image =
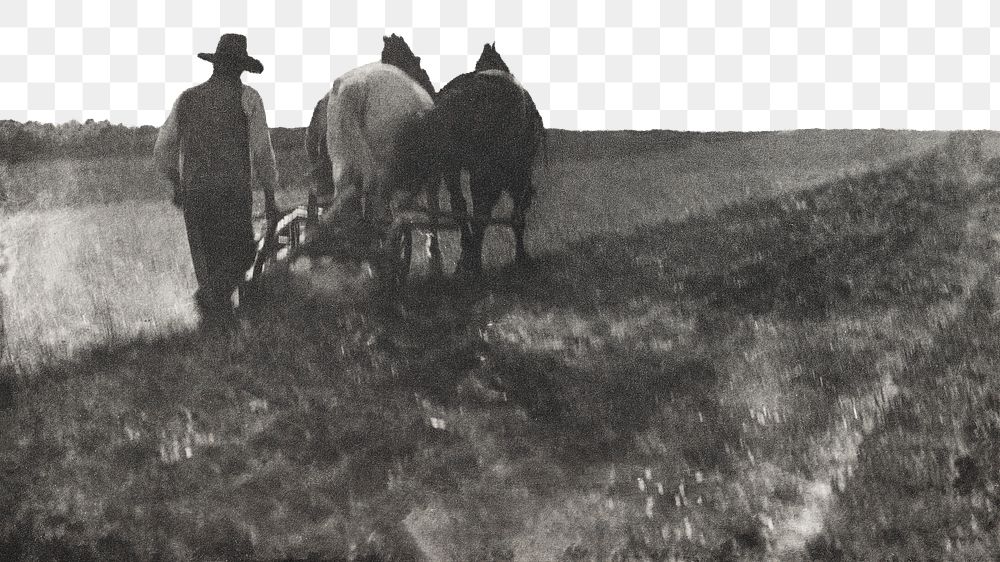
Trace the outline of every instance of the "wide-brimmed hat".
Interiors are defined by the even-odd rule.
[[[198,53],[198,57],[209,62],[228,64],[253,73],[260,73],[264,70],[262,63],[257,59],[249,56],[247,52],[247,37],[241,34],[225,34],[220,37],[215,53]]]

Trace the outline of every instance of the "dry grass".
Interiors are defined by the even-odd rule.
[[[62,357],[109,340],[128,339],[143,333],[156,333],[194,327],[194,310],[188,299],[195,286],[189,263],[186,238],[179,213],[168,204],[151,202],[127,202],[111,206],[95,205],[78,208],[18,213],[3,221],[0,231],[11,265],[3,291],[9,304],[6,319],[9,354],[21,362],[33,362],[40,357]]]
[[[994,218],[995,195],[974,135],[950,137],[941,150],[926,151],[944,135],[802,132],[786,135],[655,136],[656,152],[635,151],[633,137],[609,135],[604,145],[567,134],[535,210],[532,240],[542,265],[531,277],[497,268],[479,288],[416,278],[396,310],[369,301],[328,298],[307,275],[274,276],[271,305],[246,315],[234,334],[188,329],[163,320],[185,307],[190,280],[180,224],[165,206],[133,205],[121,230],[86,229],[110,208],[14,215],[21,224],[75,225],[84,236],[65,236],[66,226],[24,242],[66,258],[58,270],[18,257],[8,324],[28,326],[32,308],[59,319],[83,315],[76,341],[101,322],[94,294],[120,301],[112,341],[48,355],[44,363],[16,371],[16,407],[1,411],[9,428],[0,444],[8,468],[0,498],[11,506],[1,525],[11,538],[0,555],[202,559],[244,554],[264,558],[508,559],[543,560],[799,557],[974,557],[996,547],[996,454],[991,446],[999,394],[988,377],[997,361],[993,326]],[[133,338],[140,309],[156,315],[157,332]],[[93,248],[95,243],[130,250],[113,254]],[[996,138],[986,137],[986,153],[996,154]]]

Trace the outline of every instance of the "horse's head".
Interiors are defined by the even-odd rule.
[[[492,70],[498,70],[509,73],[511,72],[508,67],[496,50],[495,43],[489,44],[484,44],[483,50],[475,66],[475,71]]]
[[[395,66],[403,71],[418,83],[433,97],[436,92],[427,74],[421,67],[421,59],[413,53],[406,41],[400,36],[394,34],[383,37],[384,45],[381,55],[381,62]]]

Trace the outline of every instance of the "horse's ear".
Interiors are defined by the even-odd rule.
[[[495,45],[495,40],[491,45],[491,49],[495,52],[496,52]]]
[[[389,42],[389,37],[385,36],[383,36],[383,40],[385,44],[388,44]]]

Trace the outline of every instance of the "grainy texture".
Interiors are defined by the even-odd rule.
[[[510,67],[533,96],[548,126],[569,129],[779,130],[816,127],[839,128],[979,129],[1000,127],[1000,115],[990,103],[996,72],[991,43],[1000,12],[986,0],[879,0],[867,2],[806,2],[791,0],[646,0],[577,2],[572,0],[420,0],[405,2],[267,0],[248,2],[221,0],[206,5],[194,0],[107,0],[68,6],[59,0],[5,0],[0,117],[48,122],[91,118],[129,124],[162,124],[167,106],[184,88],[207,77],[210,66],[192,55],[212,50],[221,32],[246,33],[251,52],[258,53],[266,72],[248,80],[264,97],[269,123],[292,127],[307,125],[310,110],[339,74],[379,58],[383,35],[399,33],[412,45],[436,87],[471,69],[483,44],[495,41]]]
[[[511,242],[498,234],[487,244],[488,274],[479,286],[415,276],[395,310],[381,306],[347,268],[323,267],[272,274],[268,303],[245,315],[231,335],[196,329],[187,297],[191,285],[179,217],[162,200],[80,205],[81,196],[49,195],[47,207],[7,212],[0,227],[10,355],[0,372],[0,468],[0,553],[5,557],[95,559],[317,558],[582,560],[615,558],[788,559],[982,558],[997,550],[996,366],[997,178],[1000,138],[993,134],[842,131],[711,135],[672,133],[551,133],[552,168],[536,171],[540,188],[528,238],[540,265],[531,277],[503,267]],[[88,184],[51,181],[45,160],[6,165],[3,170],[54,194]],[[453,266],[457,240],[443,244]],[[288,188],[282,196],[294,202],[305,194]]]

